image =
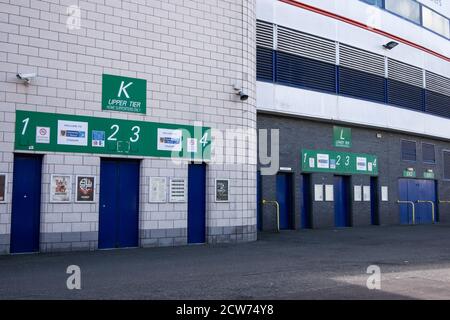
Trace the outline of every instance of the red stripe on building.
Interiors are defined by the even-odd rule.
[[[292,0],[278,0],[284,3],[288,4],[310,11],[344,22],[376,33],[392,39],[400,43],[402,43],[431,54],[448,62],[450,62],[450,58],[444,55],[420,45],[408,40],[379,29],[370,27],[358,21],[336,14],[313,6]]]

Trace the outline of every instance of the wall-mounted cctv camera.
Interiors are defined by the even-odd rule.
[[[16,76],[17,78],[21,80],[25,80],[28,84],[30,81],[30,80],[36,77],[36,73],[18,73]]]
[[[249,97],[247,93],[242,89],[241,89],[238,94],[239,94],[241,102],[242,101],[246,101]]]
[[[246,101],[249,97],[246,91],[242,88],[240,86],[234,85],[233,87],[236,92],[237,95],[239,95],[241,101]]]

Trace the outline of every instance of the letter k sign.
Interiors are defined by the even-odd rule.
[[[129,82],[128,84],[124,86],[125,82],[126,81],[122,81],[120,87],[118,94],[118,98],[120,98],[122,93],[123,92],[128,100],[130,98],[126,90],[127,88],[133,84],[133,82]]]

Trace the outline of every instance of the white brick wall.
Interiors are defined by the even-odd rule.
[[[88,1],[66,0],[0,0],[0,171],[9,173],[8,202],[0,205],[0,234],[9,234],[10,227],[15,109],[169,123],[191,124],[195,121],[201,121],[202,125],[221,130],[229,128],[256,128],[255,91],[255,0],[92,0]],[[223,164],[209,163],[207,171],[207,227],[256,225],[256,146],[251,146],[247,164]],[[99,157],[94,155],[48,153],[43,161],[41,233],[98,231],[98,187],[95,204],[49,204],[48,186],[51,174],[64,173],[75,175],[79,173],[94,174],[99,184]],[[176,167],[170,160],[146,158],[141,163],[141,182],[140,229],[185,228],[187,223],[187,203],[148,204],[148,176],[187,177],[187,163]],[[101,111],[101,77],[103,73],[148,79],[147,115]],[[227,203],[214,203],[214,178],[231,178],[231,201]],[[77,4],[81,9],[81,30],[66,29],[66,7]],[[234,82],[241,83],[249,93],[250,99],[242,103],[231,89]],[[17,72],[36,72],[38,76],[28,87],[16,79]],[[245,148],[237,153],[246,152]]]

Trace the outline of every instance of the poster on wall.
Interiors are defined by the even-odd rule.
[[[95,200],[95,177],[93,176],[76,176],[76,202],[94,202]]]
[[[57,203],[71,202],[71,180],[73,178],[69,175],[51,175],[50,188],[50,202]]]
[[[149,202],[152,203],[163,203],[167,201],[167,181],[166,177],[150,177],[150,181],[149,185],[150,189]]]
[[[63,145],[84,146],[88,145],[88,122],[69,121],[63,120],[58,120],[58,133],[57,144]]]
[[[7,175],[5,174],[0,174],[0,202],[6,202],[6,198],[7,184]]]
[[[157,148],[158,150],[169,151],[177,151],[177,152],[181,151],[182,147],[182,130],[175,129],[168,129],[158,128],[157,132],[158,138]]]
[[[216,202],[228,202],[229,200],[229,180],[227,179],[216,179],[216,184],[215,182],[216,188]]]
[[[371,201],[371,190],[370,186],[363,186],[363,201]]]

